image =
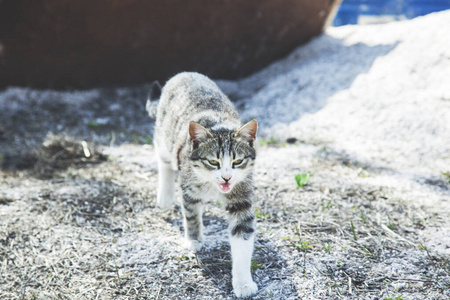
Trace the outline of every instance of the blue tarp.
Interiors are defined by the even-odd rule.
[[[359,16],[363,15],[372,16],[392,16],[400,18],[401,17],[410,19],[419,16],[425,15],[434,12],[450,9],[450,0],[343,0],[333,24],[337,26],[349,24],[357,24]]]

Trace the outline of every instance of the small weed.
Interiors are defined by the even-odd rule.
[[[266,214],[262,212],[257,209],[255,209],[255,215],[257,219],[259,219],[263,220],[268,218],[268,214]]]
[[[326,247],[324,247],[325,252],[329,254],[331,254],[331,247],[329,242],[328,242]]]
[[[256,259],[252,259],[251,264],[251,268],[252,272],[256,272],[255,271],[263,266],[263,264],[259,264],[257,260]]]
[[[441,173],[446,179],[447,183],[450,183],[450,171],[446,171],[448,172],[441,172]]]
[[[267,229],[261,228],[263,227],[258,226],[259,230],[260,233],[265,234],[269,234],[273,231]]]
[[[283,200],[281,200],[282,207],[282,211],[285,216],[286,214],[286,210],[285,205]],[[0,159],[0,163],[1,165],[1,161]]]
[[[358,174],[359,177],[366,178],[370,176],[369,172],[363,169],[361,169],[361,170]]]
[[[325,210],[332,207],[332,200],[330,199],[327,203],[327,204],[322,206],[322,211],[326,211]]]
[[[354,240],[356,241],[357,239],[354,226],[352,220],[351,221],[351,228]]]
[[[191,259],[188,255],[182,255],[184,256],[176,257],[176,259],[178,259],[180,261],[187,261]]]
[[[302,241],[304,242],[299,242],[296,244],[296,248],[297,248],[302,251],[306,251],[312,248],[312,246],[310,244],[311,241]]]
[[[295,232],[295,236],[291,238],[292,237],[286,237],[282,239],[285,240],[290,241],[291,245],[301,251],[305,252],[313,247],[310,244],[311,241],[302,241],[301,238],[301,234],[297,224],[294,224]]]
[[[341,261],[337,261],[336,265],[337,265],[338,268],[340,268],[342,264],[342,262]]]
[[[94,121],[89,121],[91,122],[88,122],[86,126],[91,129],[95,129],[93,130],[99,129],[101,125],[98,123]]]
[[[364,212],[360,212],[360,216],[363,222],[363,223],[367,224],[367,221],[363,213]]]
[[[392,223],[390,217],[388,216],[389,223],[388,223],[387,227],[391,230],[393,231],[395,228],[394,224]]]
[[[149,136],[145,137],[145,142],[148,144],[152,144],[153,142],[153,138]]]
[[[268,139],[260,139],[259,141],[259,145],[262,146],[275,145],[277,144],[276,140],[272,137]]]
[[[406,298],[401,294],[402,295],[397,295],[392,298],[384,298],[384,300],[402,300]]]
[[[297,184],[297,188],[301,188],[307,184],[308,184],[309,181],[312,176],[313,178],[313,174],[307,173],[303,173],[299,174],[296,174],[295,176],[295,180]]]
[[[374,254],[372,253],[363,246],[362,247],[363,251],[368,255],[371,256]]]
[[[117,280],[120,280],[119,270],[115,259],[114,258],[115,270],[117,278]]]
[[[421,250],[429,251],[428,250],[428,248],[421,243],[418,245],[418,249]]]
[[[299,239],[301,238],[300,230],[299,229],[297,225],[298,224],[294,224],[295,232]]]
[[[135,144],[139,144],[141,141],[141,136],[137,134],[132,134],[131,138],[131,142]]]

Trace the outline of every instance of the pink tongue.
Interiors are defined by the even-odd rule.
[[[223,184],[219,184],[221,189],[226,192],[227,191],[230,189],[230,184],[228,183],[221,183]]]

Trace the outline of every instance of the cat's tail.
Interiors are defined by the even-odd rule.
[[[160,84],[158,81],[154,81],[151,86],[146,104],[146,109],[148,113],[151,118],[156,119],[157,111],[157,106],[159,98],[160,98],[162,89]]]

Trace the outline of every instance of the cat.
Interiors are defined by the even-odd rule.
[[[257,286],[251,275],[251,264],[255,235],[255,218],[252,204],[254,196],[253,177],[253,170],[256,154],[254,145],[258,126],[255,119],[241,126],[240,116],[231,102],[212,80],[202,74],[191,72],[183,72],[172,77],[163,88],[156,82],[152,85],[146,107],[150,116],[156,119],[154,139],[158,162],[158,179],[157,202],[159,207],[166,208],[175,202],[175,176],[177,176],[182,196],[182,208],[184,223],[186,246],[193,251],[199,251],[204,244],[202,214],[204,201],[212,199],[225,203],[225,208],[228,214],[229,232],[232,260],[232,284],[234,293],[239,297],[249,296],[257,292]]]

